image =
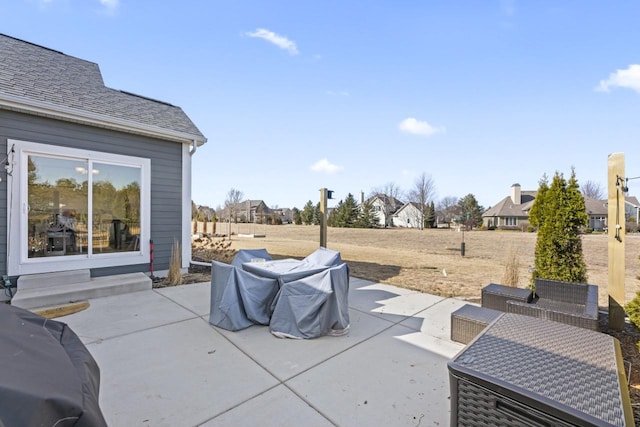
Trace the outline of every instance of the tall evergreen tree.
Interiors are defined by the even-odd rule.
[[[378,220],[374,210],[374,205],[369,201],[365,201],[360,207],[357,218],[356,226],[360,228],[373,228],[377,226]]]
[[[320,225],[321,223],[321,219],[320,202],[317,202],[314,208],[313,213],[313,225]]]
[[[436,228],[436,216],[435,205],[433,201],[432,200],[428,208],[427,223],[427,227],[430,228]]]
[[[341,200],[331,216],[330,226],[338,227],[355,227],[357,222],[358,210],[356,201],[353,195],[350,192],[344,201]]]
[[[305,205],[303,209],[300,213],[300,217],[303,224],[308,225],[309,225],[313,224],[314,220],[314,208],[313,204],[311,200],[309,200]]]
[[[585,283],[587,279],[587,270],[582,251],[581,228],[588,224],[588,218],[583,197],[581,192],[573,168],[569,181],[565,180],[562,174],[556,172],[550,186],[546,179],[542,180],[529,216],[530,223],[538,228],[535,252],[535,267],[532,277],[532,281],[537,277],[564,281]]]
[[[482,223],[482,216],[483,208],[478,204],[477,200],[473,194],[469,194],[464,197],[458,201],[458,205],[460,212],[462,221],[466,226],[471,228],[480,226]]]
[[[299,209],[295,207],[292,210],[292,219],[294,223],[294,224],[299,225],[303,224],[302,223],[301,213]]]

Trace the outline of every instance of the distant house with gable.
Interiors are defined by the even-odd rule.
[[[252,222],[263,223],[265,218],[265,217],[271,214],[271,210],[263,200],[246,200],[237,204],[236,211],[236,217],[238,222],[247,222],[254,223]]]
[[[537,191],[522,191],[520,184],[516,183],[511,186],[511,195],[501,200],[495,205],[484,212],[482,216],[483,220],[483,225],[488,228],[525,229],[529,226],[529,212],[534,202]]]
[[[407,202],[399,209],[392,215],[392,220],[393,226],[399,227],[412,228],[422,228],[423,218],[423,213],[420,209],[420,204],[413,202]]]
[[[504,229],[518,229],[525,230],[529,225],[529,212],[534,203],[537,191],[521,191],[520,184],[514,184],[511,188],[511,195],[503,199],[495,205],[484,212],[482,216],[483,220],[483,225],[488,228],[492,227]],[[605,230],[608,226],[608,200],[600,200],[584,197],[586,211],[588,215],[588,228],[597,231]],[[640,204],[635,196],[627,196],[625,199],[625,219],[636,224],[640,224]]]
[[[393,196],[389,196],[380,193],[375,195],[364,201],[361,193],[361,203],[368,202],[366,203],[371,203],[375,215],[378,221],[378,226],[383,227],[394,226],[393,215],[405,204]]]

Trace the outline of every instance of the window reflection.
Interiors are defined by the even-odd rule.
[[[28,254],[29,258],[47,256],[60,256],[87,253],[87,221],[88,217],[87,200],[87,178],[77,170],[87,167],[87,161],[45,157],[30,155],[28,159]]]
[[[93,235],[92,244],[94,253],[139,251],[140,223],[140,192],[141,170],[137,168],[125,166],[100,163],[93,163],[93,169],[99,171],[94,176],[92,189],[93,193],[92,209],[93,221]]]
[[[29,154],[28,159],[28,220],[28,258],[55,256],[84,255],[119,252],[139,251],[141,194],[140,190],[141,168],[95,162],[83,159],[69,159]],[[91,195],[92,206],[87,205]]]

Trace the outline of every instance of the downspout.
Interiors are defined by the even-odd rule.
[[[190,264],[208,267],[212,267],[210,261],[209,263],[198,261],[193,260],[192,256],[191,255]],[[194,139],[192,143],[192,147],[189,153],[191,157],[196,153],[197,149],[197,141]]]

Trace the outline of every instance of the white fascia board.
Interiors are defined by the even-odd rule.
[[[205,143],[207,139],[201,136],[140,123],[129,120],[117,118],[74,108],[24,98],[7,94],[0,94],[0,108],[4,107],[12,109],[50,117],[58,118],[105,128],[109,128],[144,135],[161,139],[167,139],[183,143],[193,143],[195,140],[199,147]]]

